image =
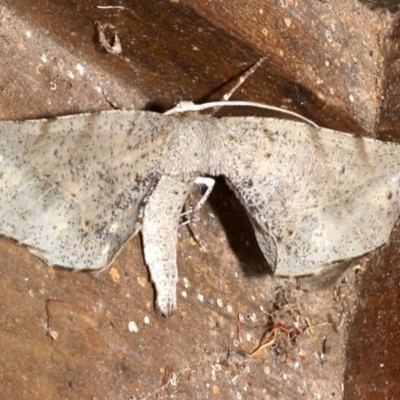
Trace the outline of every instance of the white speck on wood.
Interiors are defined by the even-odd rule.
[[[133,332],[137,333],[139,329],[138,328],[137,324],[133,321],[130,321],[128,324],[128,328],[129,332]]]

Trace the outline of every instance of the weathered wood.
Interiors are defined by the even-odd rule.
[[[241,73],[259,58],[266,56],[267,60],[254,77],[246,83],[237,97],[290,108],[328,127],[360,132],[372,130],[379,105],[376,93],[376,80],[379,70],[374,33],[363,16],[354,13],[350,19],[345,14],[352,6],[341,4],[345,8],[339,12],[320,2],[306,1],[300,6],[291,2],[276,4],[272,1],[249,1],[244,7],[241,1],[216,2],[211,5],[198,0],[153,2],[150,7],[146,1],[139,1],[125,5],[126,9],[106,10],[96,8],[97,2],[43,1],[38,4],[20,0],[8,5],[3,12],[5,19],[3,36],[4,44],[1,62],[3,81],[2,118],[44,116],[61,112],[68,113],[109,108],[108,101],[120,107],[152,107],[167,109],[180,100],[202,100]],[[119,56],[105,53],[100,47],[94,26],[95,21],[113,24],[122,42],[123,53]],[[28,111],[16,111],[17,104],[23,104]],[[369,45],[369,53],[360,44]]]
[[[399,223],[391,235],[390,244],[386,247],[372,256],[359,287],[359,305],[353,322],[350,327],[347,352],[346,391],[345,399],[350,400],[376,398],[396,399],[400,397],[400,349],[398,342],[400,331],[399,309],[400,305],[400,254],[399,250],[400,238]],[[398,40],[400,33],[400,22],[397,18],[386,38],[383,50],[385,79],[382,93],[383,101],[377,128],[379,136],[385,140],[399,141],[399,129],[400,115],[399,111],[400,79],[400,66],[397,61],[399,57]]]
[[[139,237],[133,238],[108,270],[98,273],[78,273],[48,268],[21,246],[6,239],[0,240],[0,324],[0,376],[3,398],[143,398],[148,392],[168,397],[169,390],[182,398],[244,398],[314,398],[328,382],[337,389],[331,398],[342,398],[340,387],[343,376],[329,376],[331,366],[339,362],[343,343],[333,335],[331,326],[315,327],[318,340],[314,344],[307,334],[302,335],[293,358],[300,361],[296,367],[264,351],[254,358],[236,347],[236,313],[250,316],[242,328],[245,340],[242,346],[247,352],[255,346],[265,330],[266,311],[271,309],[280,287],[287,287],[283,280],[267,280],[265,265],[248,222],[237,202],[222,184],[209,201],[217,218],[209,216],[210,206],[206,206],[202,214],[208,225],[200,229],[203,241],[209,244],[207,253],[201,251],[185,229],[180,229],[179,258],[178,313],[168,321],[153,313],[153,293],[143,261]],[[122,9],[97,9],[98,1],[43,0],[39,2],[14,0],[5,2],[1,9],[0,116],[1,120],[45,117],[105,109],[135,107],[164,111],[181,100],[201,101],[220,98],[235,78],[261,57],[267,56],[266,63],[235,93],[235,98],[262,102],[294,110],[324,126],[359,133],[372,132],[378,114],[382,77],[379,41],[387,22],[355,1],[319,2],[309,0],[204,2],[200,0],[150,2],[145,0],[125,1]],[[109,54],[100,46],[95,28],[95,21],[112,24],[122,43],[122,55]],[[52,329],[58,333],[57,341],[46,336],[46,299],[61,299],[48,303],[52,316]],[[178,385],[168,384],[165,390],[159,389],[167,366],[171,366],[179,380]],[[323,336],[329,337],[332,352],[322,369],[319,357]],[[312,293],[300,300],[311,304],[327,301],[334,295],[323,291],[316,303]],[[313,323],[325,322],[328,316],[315,305],[310,317]],[[129,321],[136,322],[138,332],[128,332]],[[253,313],[259,319],[251,326]],[[344,284],[339,291],[347,293]]]

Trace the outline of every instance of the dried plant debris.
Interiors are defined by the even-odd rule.
[[[121,42],[117,34],[114,33],[111,39],[107,39],[105,32],[107,28],[112,29],[116,28],[113,25],[109,24],[101,24],[100,22],[96,22],[96,26],[99,38],[99,42],[100,44],[108,53],[113,54],[121,54],[122,52],[122,47]]]

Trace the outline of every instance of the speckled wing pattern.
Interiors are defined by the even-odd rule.
[[[29,250],[50,264],[78,269],[93,269],[106,267],[127,239],[140,228],[139,217],[140,205],[159,175],[161,162],[166,155],[169,137],[156,114],[141,112],[108,111],[100,113],[75,115],[46,120],[0,123],[0,194],[1,198],[0,217],[0,233],[13,238],[29,246]]]
[[[400,171],[400,145],[393,143],[388,143],[321,128],[315,128],[303,123],[284,120],[246,117],[226,119],[225,173],[228,182],[246,208],[253,224],[260,247],[276,274],[286,276],[298,276],[317,273],[322,269],[338,262],[360,256],[386,243],[400,213],[399,187]]]
[[[312,127],[304,123],[283,120],[245,117],[215,118],[194,113],[172,116],[140,111],[107,111],[99,113],[75,115],[53,119],[0,123],[0,234],[11,237],[28,246],[29,250],[50,264],[77,269],[94,269],[107,267],[130,236],[142,230],[144,254],[157,293],[156,308],[162,315],[170,315],[175,311],[177,274],[176,257],[177,231],[182,207],[196,178],[203,175],[223,175],[248,212],[260,247],[270,265],[278,275],[297,276],[317,273],[322,269],[364,254],[382,245],[387,241],[400,212],[399,189],[400,167],[400,145],[350,135],[345,133]]]

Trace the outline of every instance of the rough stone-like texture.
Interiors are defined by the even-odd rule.
[[[199,232],[208,249],[203,251],[183,226],[180,230],[179,255],[178,311],[170,320],[159,317],[153,312],[153,292],[143,260],[140,237],[132,238],[109,269],[95,274],[48,268],[22,246],[4,238],[0,240],[0,376],[3,398],[34,399],[101,399],[162,398],[287,399],[350,398],[368,398],[368,375],[361,376],[371,362],[369,348],[355,335],[366,320],[365,339],[381,354],[397,356],[384,362],[391,369],[380,368],[374,393],[381,393],[386,378],[396,390],[393,378],[399,367],[397,351],[386,343],[387,332],[376,329],[370,323],[383,320],[398,307],[398,274],[392,273],[395,290],[388,292],[386,279],[376,280],[373,293],[362,289],[361,313],[350,328],[349,355],[345,396],[343,392],[346,328],[355,308],[357,270],[351,270],[332,288],[314,294],[296,290],[292,281],[271,278],[241,206],[221,181],[200,215]],[[389,67],[397,61],[396,30],[385,41],[392,17],[386,12],[371,10],[356,1],[319,2],[314,0],[190,1],[126,1],[121,9],[97,9],[98,1],[24,0],[3,0],[0,10],[0,83],[1,119],[26,119],[116,108],[136,108],[164,111],[181,100],[205,101],[219,98],[249,66],[265,55],[267,60],[236,93],[234,98],[262,102],[294,110],[326,127],[370,135],[376,126],[390,138],[395,137],[397,70]],[[99,44],[94,21],[115,25],[106,32],[118,34],[122,44],[122,54],[108,54]],[[399,246],[393,245],[363,261],[363,268],[379,273],[385,265],[395,265]],[[264,335],[269,346],[250,356]],[[378,288],[392,303],[377,301]],[[49,329],[45,305],[52,315]],[[238,110],[255,114],[259,110]],[[381,95],[388,103],[382,106]]]

